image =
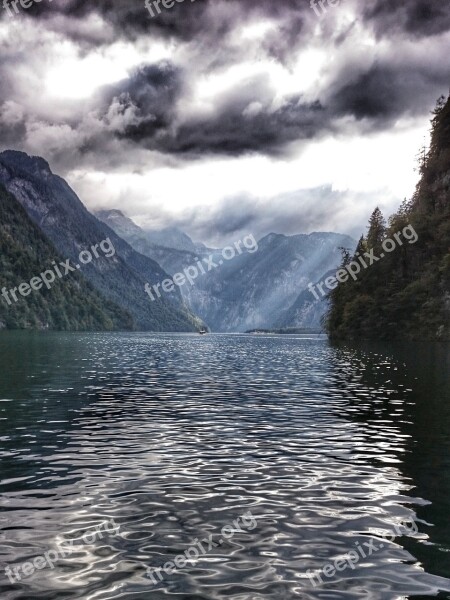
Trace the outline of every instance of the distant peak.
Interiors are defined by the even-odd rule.
[[[274,242],[276,240],[281,240],[287,238],[285,237],[288,237],[283,234],[275,233],[276,232],[271,232],[261,239],[261,242],[270,243]]]
[[[44,173],[51,175],[52,173],[49,163],[44,159],[42,157],[29,155],[21,151],[11,150],[7,150],[0,153],[0,160],[8,165],[23,169],[23,170],[30,171],[34,173]]]

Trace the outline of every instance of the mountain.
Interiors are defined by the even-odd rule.
[[[173,276],[209,254],[217,264],[221,259],[224,264],[196,280],[194,286],[184,285],[181,290],[186,301],[194,312],[200,316],[213,331],[245,331],[249,329],[279,327],[318,327],[327,308],[327,300],[318,300],[306,289],[308,284],[319,280],[332,269],[336,270],[340,262],[340,245],[354,251],[357,242],[347,236],[331,233],[316,233],[305,235],[288,236],[272,233],[259,242],[257,252],[246,252],[230,261],[223,261],[221,250],[199,249],[195,252],[158,246],[148,238],[148,234],[120,211],[110,210],[96,213],[98,217],[110,226],[119,235],[125,239],[138,251],[154,259]]]
[[[137,252],[111,229],[90,213],[65,181],[52,173],[47,162],[43,158],[29,156],[21,152],[7,151],[0,154],[0,181],[17,199],[31,218],[52,242],[62,256],[76,263],[80,252],[109,238],[115,250],[114,256],[108,257],[102,255],[83,267],[83,274],[100,293],[132,314],[137,329],[152,331],[196,331],[202,323],[186,308],[180,293],[176,291],[152,302],[143,290],[146,283],[154,284],[167,278],[167,273],[153,260]]]
[[[100,220],[108,225],[125,239],[130,239],[136,242],[147,243],[149,247],[174,249],[176,250],[194,253],[197,251],[197,247],[188,235],[176,228],[167,228],[160,230],[147,230],[138,226],[120,210],[115,209],[113,210],[101,210],[94,212],[95,216]]]
[[[277,327],[281,315],[298,301],[301,294],[307,287],[310,282],[315,282],[331,269],[339,264],[340,258],[339,246],[343,246],[354,249],[356,242],[347,236],[333,233],[317,233],[288,236],[272,233],[259,241],[257,252],[242,254],[212,272],[208,278],[199,280],[198,289],[191,305],[210,327],[219,331],[244,331],[252,329]],[[320,325],[320,319],[326,310],[326,303],[316,299],[309,293],[303,297],[305,303],[313,302],[317,317],[313,319],[306,312],[303,319],[292,320],[284,319],[283,327],[312,327]]]
[[[0,184],[0,279],[2,291],[0,302],[0,328],[17,329],[49,329],[83,331],[123,330],[132,329],[132,316],[103,297],[77,272],[71,273],[68,277],[56,280],[49,290],[45,285],[36,285],[36,290],[23,288],[26,298],[20,295],[16,289],[23,284],[28,283],[48,269],[53,269],[52,261],[61,262],[63,258],[29,217],[17,200]]]
[[[144,230],[148,240],[155,245],[193,253],[197,252],[198,247],[197,247],[189,236],[177,228],[167,228],[160,230],[150,230],[146,229]]]
[[[182,233],[173,240],[177,247],[172,247],[165,245],[170,243],[170,238],[164,236],[164,231],[179,231],[175,229],[168,229],[160,231],[158,235],[154,235],[141,228],[119,210],[101,210],[94,213],[97,218],[107,225],[119,236],[126,241],[138,252],[150,258],[156,262],[166,271],[172,275],[182,270],[195,262],[198,257],[204,255],[208,250],[204,247],[196,246],[188,236]],[[158,244],[153,240],[160,239],[165,244]],[[184,245],[184,249],[179,247]]]
[[[323,320],[329,308],[329,303],[327,295],[323,296],[316,291],[316,296],[308,289],[303,289],[293,304],[283,311],[281,311],[279,317],[273,322],[273,327],[283,329],[302,328],[323,329]],[[314,281],[315,289],[317,289],[317,284],[324,281],[329,277],[337,273],[335,268],[321,276],[320,281]],[[350,247],[354,247],[355,241]]]
[[[327,330],[333,339],[391,339],[450,340],[450,97],[446,100],[442,97],[438,102],[433,118],[430,150],[420,162],[420,179],[413,197],[409,202],[405,201],[398,212],[390,218],[387,228],[379,208],[374,211],[370,220],[368,234],[362,237],[357,248],[360,256],[372,249],[376,257],[386,256],[360,273],[356,281],[350,280],[340,284],[330,295],[331,306],[327,319]],[[344,266],[356,260],[356,256],[344,256]],[[395,240],[394,249],[388,240]]]

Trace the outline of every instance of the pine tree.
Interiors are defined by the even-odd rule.
[[[355,258],[359,256],[363,256],[364,254],[368,249],[367,243],[363,235],[362,235],[359,240],[356,248],[354,258]]]
[[[373,212],[370,218],[369,223],[367,239],[367,245],[370,250],[372,248],[378,250],[381,246],[381,244],[385,236],[386,232],[386,225],[385,220],[378,206]]]
[[[325,324],[332,339],[417,339],[450,340],[450,213],[450,96],[445,103],[441,98],[434,112],[430,148],[423,162],[421,177],[412,200],[403,202],[398,212],[389,219],[389,230],[386,229],[382,213],[378,208],[372,213],[367,239],[361,238],[358,244],[357,252],[374,249],[374,255],[381,255],[380,246],[385,236],[394,239],[403,233],[403,243],[377,263],[360,273],[357,281],[348,280],[330,292],[330,307]],[[416,239],[406,237],[405,232],[415,233]]]

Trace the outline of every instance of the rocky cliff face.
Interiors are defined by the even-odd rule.
[[[48,164],[40,157],[31,157],[21,152],[7,151],[0,154],[0,181],[17,199],[33,221],[53,243],[62,256],[76,262],[80,252],[110,237],[116,254],[109,258],[102,256],[83,268],[83,275],[106,297],[131,313],[137,329],[156,331],[194,331],[202,324],[185,306],[180,294],[174,293],[151,302],[143,289],[146,282],[155,283],[166,278],[167,274],[156,262],[139,253],[107,226],[90,213],[65,181],[52,173]]]
[[[63,258],[38,227],[34,224],[18,201],[0,184],[0,277],[2,292],[0,303],[0,328],[17,329],[48,329],[82,331],[126,330],[132,329],[133,321],[131,315],[112,303],[92,288],[80,273],[74,272],[67,277],[56,279],[52,286],[44,286],[38,275],[48,269],[53,270],[52,261],[60,262]],[[21,295],[17,288],[27,283],[26,297]],[[38,284],[33,290],[29,284],[34,278],[38,278]]]

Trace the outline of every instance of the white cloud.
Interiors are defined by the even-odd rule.
[[[239,115],[249,120],[272,115],[292,97],[306,103],[319,100],[326,108],[342,85],[353,83],[373,65],[386,64],[404,74],[402,84],[418,72],[429,76],[429,96],[438,95],[439,84],[450,65],[450,57],[441,51],[450,41],[450,33],[412,40],[401,34],[379,39],[362,19],[358,19],[358,3],[350,0],[318,20],[308,8],[304,30],[289,38],[290,46],[284,47],[290,24],[276,9],[258,12],[245,21],[245,11],[235,4],[220,1],[207,9],[210,26],[203,38],[159,37],[138,31],[133,39],[114,37],[115,28],[94,12],[81,19],[69,19],[59,15],[40,21],[24,18],[0,22],[0,42],[3,62],[2,87],[5,96],[0,104],[0,122],[14,127],[24,122],[25,135],[15,147],[46,157],[62,175],[66,176],[89,207],[118,208],[154,222],[180,219],[190,210],[214,209],[235,198],[252,198],[261,211],[274,203],[294,200],[321,216],[324,229],[332,226],[345,232],[361,228],[376,203],[388,213],[413,192],[418,173],[414,173],[415,156],[428,130],[429,113],[428,98],[422,95],[416,111],[399,108],[399,115],[418,115],[387,118],[376,133],[363,118],[358,121],[349,114],[335,118],[326,130],[289,144],[290,154],[277,159],[262,151],[231,157],[212,157],[205,151],[193,158],[147,150],[144,142],[122,138],[129,127],[139,125],[140,112],[130,95],[117,93],[105,108],[99,103],[101,87],[127,79],[136,67],[169,61],[180,74],[180,96],[174,100],[173,119],[167,127],[175,137],[179,128],[199,116],[200,135],[202,124],[218,115],[225,105],[239,106]],[[346,210],[333,212],[330,204],[323,205],[331,214],[306,202],[308,189],[329,189]],[[221,29],[229,32],[218,40]],[[152,115],[145,115],[147,125]]]

